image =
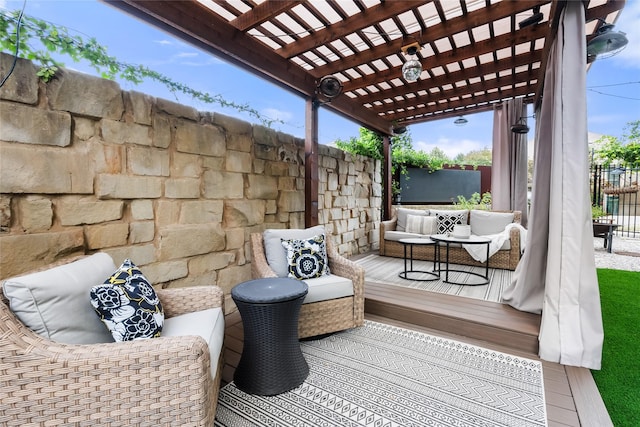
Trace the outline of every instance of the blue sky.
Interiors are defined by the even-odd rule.
[[[27,0],[25,13],[67,28],[85,38],[93,37],[120,61],[135,64],[141,64],[201,91],[221,95],[227,100],[242,104],[247,103],[264,115],[282,120],[285,124],[274,124],[275,128],[298,137],[304,137],[304,100],[297,96],[177,39],[101,2],[90,0]],[[626,33],[629,40],[627,48],[615,57],[595,61],[587,75],[588,124],[590,132],[621,137],[627,123],[640,119],[640,0],[628,0],[615,29]],[[491,147],[492,112],[465,116],[470,121],[464,126],[455,126],[452,118],[410,126],[415,148],[428,151],[437,146],[450,156]],[[224,110],[216,106],[195,101],[185,95],[174,95],[161,85],[149,81],[138,85],[120,80],[123,90],[133,90],[190,105],[202,111],[215,111],[252,121],[256,120],[232,110]],[[319,140],[323,144],[330,144],[336,139],[347,139],[358,134],[358,125],[321,108],[320,113]],[[68,68],[95,74],[93,70],[84,64],[74,63],[71,59],[60,58]],[[21,9],[24,1],[0,0],[0,8],[11,10]]]

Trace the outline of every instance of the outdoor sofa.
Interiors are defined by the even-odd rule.
[[[165,314],[160,337],[117,342],[96,313],[90,299],[90,289],[111,279],[119,271],[108,254],[98,253],[90,256],[75,257],[60,264],[4,280],[0,300],[0,399],[2,406],[0,426],[42,425],[159,426],[212,426],[214,421],[223,361],[222,355],[224,335],[224,298],[222,289],[216,286],[206,286],[154,290]]]
[[[497,252],[490,257],[488,265],[492,268],[515,270],[520,259],[522,246],[521,237],[521,226],[510,226],[510,224],[520,224],[521,218],[521,211],[496,211],[453,209],[416,209],[395,207],[392,219],[381,222],[379,251],[379,255],[404,258],[404,245],[398,241],[405,238],[428,238],[433,234],[445,234],[451,231],[454,224],[470,225],[472,235],[494,236],[503,233],[507,233],[504,243]],[[483,266],[482,262],[476,261],[460,244],[450,244],[450,263],[477,266]],[[413,250],[414,259],[427,260],[431,262],[434,258],[434,245],[414,245]],[[427,217],[431,219],[421,221],[417,217]]]

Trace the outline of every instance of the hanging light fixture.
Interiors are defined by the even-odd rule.
[[[462,116],[459,116],[454,122],[454,124],[458,126],[462,126],[468,123],[468,120]]]
[[[516,123],[511,126],[511,130],[513,133],[520,134],[526,134],[529,132],[529,128],[527,124],[526,123],[526,118],[528,117],[521,117]]]
[[[408,82],[412,82],[417,80],[422,72],[422,66],[420,62],[416,59],[409,59],[403,64],[402,69],[402,75],[404,79]],[[419,43],[416,42],[409,45],[402,47],[402,52],[406,55],[412,56],[416,55],[420,47]]]
[[[596,34],[587,44],[587,62],[591,62],[596,59],[603,59],[613,56],[623,50],[628,43],[628,40],[625,33],[618,31],[613,31],[614,25],[605,23],[606,21],[599,19],[603,24],[597,29]]]

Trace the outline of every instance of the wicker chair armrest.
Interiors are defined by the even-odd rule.
[[[155,289],[162,304],[165,315],[168,318],[192,312],[219,307],[224,311],[224,293],[222,289],[215,285],[201,286],[181,288]]]
[[[389,220],[383,221],[380,223],[381,235],[383,235],[385,231],[395,231],[397,226],[397,217],[393,217],[393,218]]]
[[[509,234],[511,251],[518,254],[518,257],[521,251],[520,238],[520,229],[516,227],[514,227],[510,229]]]
[[[521,224],[522,216],[522,212],[517,210],[515,210],[514,212],[513,210],[514,217],[513,222],[519,224]]]
[[[52,342],[32,333],[3,344],[3,363],[11,374],[0,377],[0,399],[16,419],[28,424],[38,419],[44,420],[54,415],[52,411],[55,407],[55,419],[65,424],[73,424],[72,420],[94,420],[121,419],[120,424],[139,424],[144,419],[157,418],[156,425],[169,425],[177,419],[191,418],[195,425],[212,421],[215,391],[215,383],[211,376],[210,357],[207,344],[201,337],[189,336],[159,338],[126,342],[88,345],[71,345]],[[171,414],[181,414],[173,420]]]
[[[353,282],[354,290],[354,295],[358,300],[364,296],[364,283],[365,271],[363,267],[339,254],[331,242],[328,239],[327,250],[327,254],[331,273],[341,277],[349,278]]]
[[[277,277],[277,275],[268,264],[264,248],[262,233],[252,233],[250,237],[252,257],[251,268],[253,278],[258,278]]]

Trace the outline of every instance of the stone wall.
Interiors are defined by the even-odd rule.
[[[117,264],[127,257],[133,260],[156,286],[177,287],[216,283],[228,292],[233,285],[251,278],[250,265],[249,234],[269,228],[304,228],[304,142],[292,136],[216,113],[209,113],[133,91],[122,91],[117,83],[62,69],[56,79],[46,85],[37,79],[35,66],[21,59],[0,94],[0,279],[36,268],[69,255],[103,251],[111,254]],[[381,163],[364,157],[353,156],[331,147],[319,146],[319,219],[328,229],[339,251],[346,256],[377,248],[381,203]],[[0,55],[0,75],[6,75],[11,66],[12,56]]]

